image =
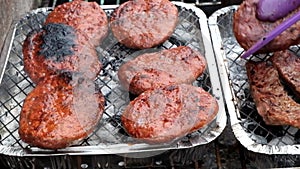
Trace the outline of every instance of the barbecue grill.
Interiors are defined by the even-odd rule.
[[[238,6],[231,6],[241,1],[221,1],[213,0],[209,1],[189,0],[182,2],[174,2],[179,9],[180,22],[171,38],[157,49],[167,49],[181,45],[187,45],[205,54],[208,61],[208,70],[192,84],[200,86],[217,97],[221,107],[218,117],[206,127],[185,137],[174,144],[168,145],[157,145],[151,146],[134,142],[133,146],[127,146],[133,142],[126,134],[120,124],[119,112],[128,101],[128,93],[122,91],[114,80],[118,66],[124,62],[124,56],[133,57],[137,52],[126,48],[116,41],[111,34],[106,39],[104,45],[96,49],[102,55],[101,60],[104,64],[104,69],[96,81],[110,104],[106,105],[104,117],[95,132],[76,146],[56,151],[43,150],[35,147],[30,147],[19,139],[17,133],[19,112],[25,97],[34,86],[22,68],[22,62],[21,45],[28,32],[40,27],[48,13],[56,6],[65,2],[58,0],[49,1],[43,1],[42,7],[28,13],[20,19],[15,21],[8,35],[12,38],[7,40],[1,53],[0,64],[1,93],[0,100],[0,155],[0,164],[7,168],[59,168],[63,169],[67,168],[100,169],[108,168],[112,169],[125,168],[182,168],[186,169],[213,168],[250,168],[291,167],[300,165],[300,153],[297,149],[300,135],[298,130],[290,127],[272,127],[263,125],[253,105],[249,100],[249,93],[245,77],[237,76],[238,71],[245,62],[238,58],[243,51],[236,42],[231,31],[232,15]],[[97,1],[109,15],[123,0],[110,1]],[[264,60],[267,56],[254,56]],[[100,136],[105,136],[108,140],[102,140]],[[293,140],[293,142],[286,141],[286,137]],[[285,151],[281,150],[282,146],[286,146]],[[297,46],[290,50],[299,50]],[[289,147],[296,147],[294,151]],[[271,140],[274,144],[270,145]]]

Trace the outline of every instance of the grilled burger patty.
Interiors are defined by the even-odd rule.
[[[234,15],[233,24],[233,28],[234,34],[239,44],[246,50],[248,49],[258,41],[269,32],[271,31],[285,20],[300,11],[300,7],[295,10],[283,18],[273,22],[262,21],[256,18],[256,6],[259,0],[244,0],[237,10]],[[286,30],[274,39],[268,44],[259,50],[258,53],[264,53],[277,51],[286,49],[290,46],[295,45],[300,43],[300,21]]]
[[[149,143],[167,143],[184,136],[187,134],[199,129],[212,121],[215,117],[218,111],[218,104],[215,98],[201,88],[185,84],[178,85],[171,85],[146,91],[130,102],[130,103],[123,113],[121,118],[123,126],[129,135],[133,137]]]
[[[72,144],[76,141],[83,139],[89,135],[98,123],[102,115],[104,108],[104,98],[100,92],[100,91],[95,90],[95,86],[92,80],[80,78],[70,81],[66,78],[54,75],[46,78],[42,81],[29,93],[24,102],[20,116],[20,120],[19,135],[23,141],[33,146],[37,146],[41,148],[54,149],[63,148]]]
[[[246,63],[247,74],[250,86],[252,96],[257,108],[258,112],[262,117],[266,124],[273,125],[288,125],[300,128],[300,105],[296,102],[290,97],[288,95],[280,81],[278,72],[274,66],[269,62],[263,62],[257,63],[250,61]]]
[[[74,28],[80,36],[85,36],[86,40],[85,41],[90,43],[96,46],[100,44],[101,42],[106,36],[108,32],[108,20],[106,14],[100,6],[95,2],[88,2],[80,0],[73,0],[73,1],[62,4],[54,8],[54,10],[48,15],[46,19],[45,24],[54,23],[60,23],[68,25]]]
[[[296,95],[300,97],[300,57],[290,51],[286,50],[284,51],[275,52],[273,56],[270,59],[278,71],[280,75],[284,80],[291,88],[295,93]]]
[[[177,23],[178,17],[178,10],[175,5],[168,0],[130,0],[120,5],[112,14],[110,21],[110,25],[113,33],[120,43],[130,48],[141,49],[150,48],[160,44],[167,40],[171,35],[175,29]]]
[[[198,77],[203,73],[206,68],[206,60],[201,54],[196,51],[191,49],[190,47],[181,46],[176,48],[165,50],[159,51],[161,52],[147,53],[143,54],[127,62],[121,66],[118,72],[118,77],[122,85],[128,90],[132,93],[137,95],[147,90],[171,84],[192,83]]]
[[[28,35],[23,44],[23,52],[24,68],[26,72],[33,82],[37,84],[42,79],[47,76],[54,74],[65,72],[75,72],[83,74],[83,75],[92,79],[96,77],[99,72],[101,68],[101,64],[98,58],[97,53],[94,47],[90,46],[80,39],[78,37],[74,29],[68,25],[60,24],[46,24],[43,28],[39,30],[35,30]]]
[[[49,14],[43,27],[39,30],[35,30],[28,35],[23,45],[24,68],[28,75],[37,85],[28,95],[25,100],[20,114],[19,129],[19,134],[21,139],[28,144],[42,148],[53,149],[64,148],[88,136],[99,122],[104,110],[104,98],[99,90],[95,90],[95,85],[93,81],[101,69],[101,65],[95,48],[107,34],[107,20],[106,15],[102,9],[94,2],[92,3],[76,0],[57,7]]]

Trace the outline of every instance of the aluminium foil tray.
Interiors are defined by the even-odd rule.
[[[192,133],[174,143],[170,144],[150,145],[138,142],[133,139],[125,133],[120,120],[120,115],[123,109],[130,101],[128,92],[124,91],[120,85],[116,75],[119,67],[127,59],[143,52],[129,49],[118,43],[111,33],[110,33],[101,46],[97,47],[97,51],[104,66],[95,82],[100,86],[102,92],[106,99],[105,111],[101,120],[96,130],[87,138],[81,141],[77,144],[63,149],[55,150],[48,150],[32,147],[20,140],[18,133],[18,121],[23,102],[26,96],[35,86],[23,70],[22,51],[22,45],[25,38],[30,31],[41,27],[48,13],[53,10],[50,8],[41,8],[31,11],[19,21],[12,25],[9,35],[11,38],[6,40],[4,49],[1,54],[0,63],[0,81],[1,79],[0,89],[0,154],[15,156],[45,156],[68,155],[90,155],[113,154],[131,154],[132,157],[142,157],[142,154],[147,156],[154,155],[168,150],[189,148],[208,144],[218,137],[226,126],[227,119],[225,109],[219,77],[211,42],[206,15],[198,8],[194,6],[179,2],[174,2],[179,10],[179,22],[171,38],[161,45],[156,47],[155,50],[159,50],[173,48],[182,45],[186,45],[202,53],[206,58],[208,67],[204,74],[195,81],[193,85],[202,87],[217,98],[219,105],[219,112],[214,121],[198,131]],[[109,17],[112,12],[117,6],[115,5],[101,6],[105,11]]]
[[[223,89],[225,102],[230,116],[231,126],[235,136],[245,148],[253,152],[268,154],[287,155],[289,154],[300,155],[300,130],[296,128],[288,126],[276,126],[266,125],[257,112],[255,104],[251,97],[245,66],[246,60],[239,57],[243,54],[244,50],[237,42],[233,33],[233,16],[238,7],[235,5],[233,6],[229,6],[218,10],[211,15],[208,20],[209,29],[211,33],[212,41],[220,74],[222,87]],[[263,61],[270,57],[273,53],[254,55],[248,58],[249,59]],[[298,46],[293,46],[289,49],[295,52],[299,51],[300,47]]]

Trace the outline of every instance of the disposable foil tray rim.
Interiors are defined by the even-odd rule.
[[[237,107],[238,102],[231,85],[232,83],[229,77],[229,69],[227,63],[227,59],[225,50],[222,42],[222,38],[218,23],[218,17],[237,10],[239,6],[237,5],[233,5],[226,7],[222,8],[214,12],[208,19],[208,25],[211,32],[211,35],[214,51],[220,74],[221,83],[223,90],[225,103],[229,114],[230,122],[233,132],[238,141],[248,150],[253,152],[272,155],[272,154],[285,155],[300,155],[300,144],[286,145],[275,145],[263,144],[256,142],[248,136],[251,134],[247,132],[241,125],[242,119],[238,117],[239,115],[239,110]],[[232,28],[227,29],[233,29]]]
[[[175,149],[191,148],[195,146],[199,146],[207,144],[211,142],[219,136],[225,128],[227,120],[221,87],[221,85],[218,78],[211,78],[211,81],[213,89],[213,95],[218,98],[219,108],[219,112],[216,118],[217,127],[211,131],[211,136],[205,140],[205,143],[194,143],[190,146],[177,144],[154,146],[148,145],[143,143],[130,145],[126,144],[119,144],[115,145],[109,144],[101,144],[97,146],[80,146],[68,147],[64,149],[55,151],[49,150],[43,150],[37,149],[35,152],[35,148],[31,149],[24,149],[20,147],[14,147],[3,145],[0,146],[0,154],[23,157],[21,156],[45,156],[68,155],[88,155],[111,154],[133,153],[140,152],[149,152],[164,151],[168,150]],[[188,10],[192,10],[202,20],[199,20],[201,34],[204,34],[208,36],[202,41],[204,41],[205,55],[210,55],[213,57],[208,57],[207,62],[210,76],[215,77],[219,76],[217,70],[214,58],[214,55],[211,42],[210,35],[207,23],[207,18],[204,12],[200,9],[193,5],[180,2],[172,2],[176,5],[180,7],[185,8]],[[41,12],[47,12],[53,9],[48,7],[46,8],[39,8],[31,11],[27,13],[24,17],[25,17],[29,14],[35,14]],[[119,5],[103,5],[101,9],[108,10],[113,10]],[[10,48],[7,52],[1,53],[1,57],[9,57]],[[12,37],[11,42],[15,39]],[[15,22],[14,28],[17,24]],[[0,71],[4,71],[4,69]]]

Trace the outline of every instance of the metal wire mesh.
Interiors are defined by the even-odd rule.
[[[259,144],[265,145],[276,146],[295,145],[300,143],[299,140],[300,133],[299,129],[293,127],[287,126],[276,126],[266,125],[263,120],[261,116],[257,112],[255,104],[251,96],[245,66],[246,60],[240,57],[244,50],[239,45],[234,36],[232,28],[233,20],[233,15],[236,10],[232,8],[231,11],[228,11],[218,17],[218,25],[220,32],[222,40],[222,47],[225,52],[226,58],[226,62],[228,70],[228,74],[230,82],[233,92],[236,111],[235,115],[238,119],[243,129],[247,134],[247,136],[255,142]],[[253,55],[250,59],[256,61],[264,61],[268,59],[271,55],[271,53],[265,54]],[[299,46],[294,46],[289,49],[297,53],[299,50]],[[264,153],[270,153],[269,151]]]
[[[1,134],[0,144],[7,147],[13,148],[16,150],[24,149],[28,152],[38,152],[43,150],[30,147],[19,138],[18,132],[19,114],[21,110],[23,102],[27,95],[35,86],[31,81],[23,69],[22,46],[24,40],[30,31],[41,28],[47,14],[52,10],[43,8],[28,15],[17,24],[15,35],[0,88],[0,136]],[[130,58],[141,52],[127,48],[116,41],[111,32],[102,44],[96,49],[103,64],[103,68],[95,82],[100,86],[102,92],[106,99],[105,111],[103,117],[96,130],[87,138],[83,140],[75,146],[86,146],[109,145],[129,143],[137,143],[133,138],[129,137],[124,130],[120,120],[120,115],[132,97],[132,96],[119,85],[117,77],[117,72],[120,65]],[[205,53],[199,21],[200,17],[196,15],[194,11],[179,6],[179,23],[171,38],[161,45],[155,50],[168,49],[182,45],[188,46],[204,54]],[[204,144],[218,136],[210,132],[219,126],[214,120],[211,124],[204,128],[188,135],[177,143],[176,147],[184,148]],[[212,93],[213,89],[211,84],[209,71],[207,69],[203,75],[196,80],[193,85],[199,86]],[[113,9],[104,9],[109,17]]]

